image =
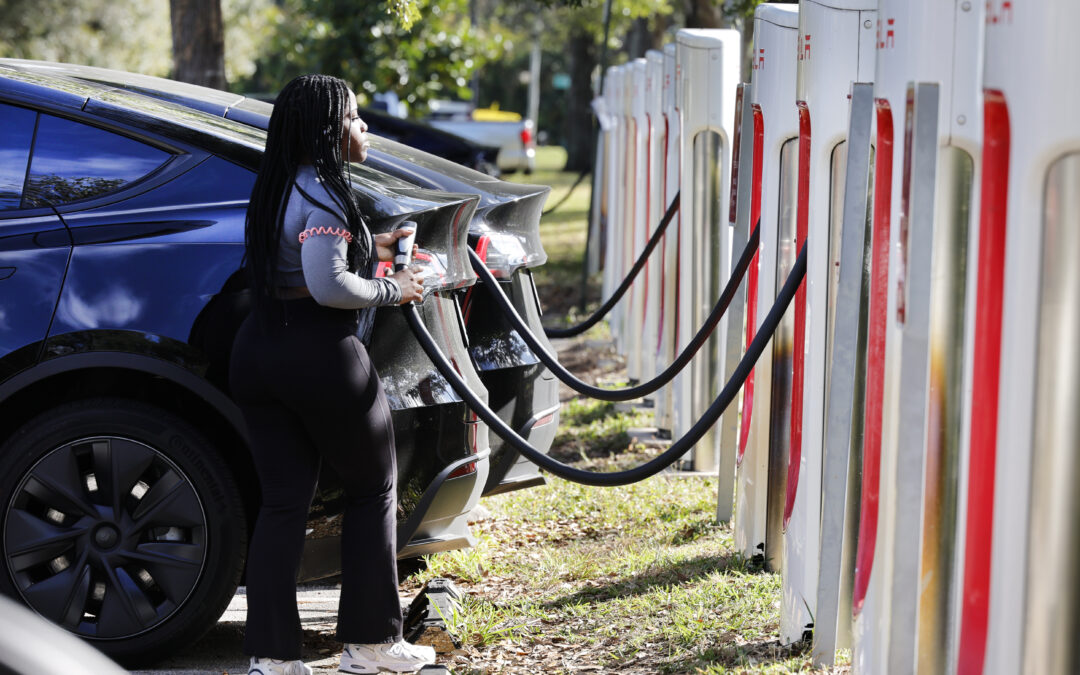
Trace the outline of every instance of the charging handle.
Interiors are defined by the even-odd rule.
[[[395,231],[406,229],[411,230],[410,234],[400,237],[397,241],[397,249],[394,260],[394,271],[400,271],[410,265],[412,261],[414,243],[416,238],[417,226],[416,222],[406,220],[397,225],[394,229]]]

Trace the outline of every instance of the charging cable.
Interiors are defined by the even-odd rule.
[[[588,384],[570,373],[530,330],[487,267],[475,252],[470,249],[469,253],[472,266],[480,281],[488,287],[498,304],[529,347],[544,365],[571,389],[591,398],[607,401],[627,401],[651,394],[668,383],[680,372],[706,342],[730,304],[758,247],[760,228],[756,225],[722,293],[702,326],[675,360],[661,373],[651,380],[631,387],[618,389],[604,389]]]
[[[630,272],[613,293],[611,297],[583,322],[567,328],[545,328],[545,334],[549,337],[573,337],[585,332],[603,318],[617,303],[629,288],[637,275],[646,263],[649,256],[659,242],[679,207],[681,193],[676,193],[656,229],[640,255],[631,268]]]
[[[403,305],[406,320],[427,355],[454,390],[479,417],[498,435],[529,460],[559,477],[582,484],[600,486],[618,486],[637,482],[654,475],[677,461],[692,448],[718,419],[732,402],[777,328],[801,283],[806,273],[806,246],[805,243],[774,304],[763,321],[758,332],[724,388],[702,416],[685,435],[676,440],[665,452],[649,461],[631,469],[606,473],[583,470],[564,464],[536,449],[499,418],[468,386],[436,344],[414,305]]]

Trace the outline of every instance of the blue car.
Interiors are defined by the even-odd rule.
[[[242,578],[247,535],[260,499],[239,412],[229,395],[227,376],[232,337],[251,305],[241,267],[245,211],[264,142],[265,103],[221,107],[211,96],[169,100],[167,96],[37,66],[0,62],[0,424],[0,590],[130,666],[189,644],[218,619]],[[480,299],[465,247],[482,246],[507,287],[538,324],[539,314],[528,268],[544,261],[534,231],[546,189],[510,185],[388,141],[375,155],[384,159],[352,166],[355,194],[373,232],[386,231],[405,220],[415,221],[427,280],[422,318],[472,387],[539,443],[553,436],[558,403],[554,383],[553,408],[537,410],[546,378],[519,338],[497,327],[478,332]],[[472,545],[466,518],[483,493],[530,485],[542,479],[511,452],[490,442],[487,428],[464,405],[427,359],[396,308],[379,309],[371,352],[390,400],[399,454],[399,558]],[[339,570],[340,494],[336,476],[324,474],[311,516],[301,579],[330,576]]]

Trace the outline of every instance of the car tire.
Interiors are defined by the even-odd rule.
[[[216,623],[235,593],[244,566],[247,532],[243,504],[234,478],[214,445],[189,422],[155,405],[123,398],[94,398],[60,405],[24,423],[0,448],[0,590],[83,638],[126,666],[139,665],[191,644]]]

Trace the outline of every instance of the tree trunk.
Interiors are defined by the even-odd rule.
[[[594,95],[592,88],[592,74],[597,64],[595,39],[591,32],[582,28],[574,28],[571,33],[569,42],[571,86],[568,92],[568,102],[566,119],[567,159],[565,171],[580,171],[592,166],[593,161],[592,135],[595,122],[591,109],[591,102]]]
[[[224,35],[221,0],[170,0],[170,6],[173,52],[173,78],[180,81],[224,90],[227,86],[224,63]]]
[[[720,6],[711,0],[684,0],[684,5],[687,28],[719,28],[724,27],[723,16]]]

